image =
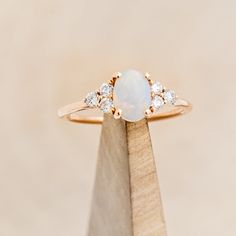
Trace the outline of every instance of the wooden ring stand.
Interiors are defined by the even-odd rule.
[[[135,123],[131,123],[120,120],[115,120],[111,115],[105,115],[102,130],[97,165],[97,169],[89,225],[88,236],[166,236],[166,228],[164,218],[159,186],[149,130],[147,120],[145,119]]]

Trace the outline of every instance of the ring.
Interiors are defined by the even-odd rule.
[[[121,73],[120,72],[116,73],[108,83],[103,83],[98,90],[88,93],[86,97],[81,101],[66,106],[58,110],[58,116],[61,118],[65,118],[72,122],[96,124],[100,124],[104,121],[102,116],[94,116],[82,115],[82,111],[94,109],[98,108],[104,112],[113,115],[115,119],[121,118],[126,121],[131,122],[136,122],[146,117],[150,121],[160,120],[177,116],[182,115],[190,111],[192,107],[190,103],[187,101],[178,97],[173,90],[168,89],[159,82],[151,80],[149,73],[144,74],[136,70],[128,70]]]

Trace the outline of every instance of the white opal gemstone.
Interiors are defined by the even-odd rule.
[[[116,109],[121,109],[122,113],[122,119],[133,122],[138,121],[144,118],[146,109],[150,108],[151,102],[151,89],[149,83],[145,77],[141,72],[134,70],[128,70],[123,72],[122,72],[120,77],[116,81],[114,86],[113,95],[113,102]]]

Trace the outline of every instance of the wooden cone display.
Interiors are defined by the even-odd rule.
[[[150,136],[148,125],[146,119],[140,121],[135,123],[126,122],[122,120],[115,120],[111,115],[105,115],[103,124],[97,163],[97,170],[92,203],[91,208],[91,213],[88,232],[88,236],[166,236],[166,230],[156,169]]]

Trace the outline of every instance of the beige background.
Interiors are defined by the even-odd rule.
[[[68,103],[79,100],[90,90],[96,89],[102,82],[108,80],[113,72],[131,68],[147,71],[156,79],[177,91],[179,95],[186,97],[194,104],[194,111],[189,115],[178,119],[159,122],[150,125],[152,139],[157,163],[169,236],[236,236],[236,153],[235,149],[236,131],[235,93],[236,79],[236,62],[235,1],[200,0],[190,1],[186,0],[172,1],[103,0],[99,1],[8,0],[0,2],[0,100],[1,108],[0,125],[0,236],[66,236],[85,236],[95,170],[96,156],[99,140],[100,126],[77,125],[59,120],[56,116],[57,108]]]

